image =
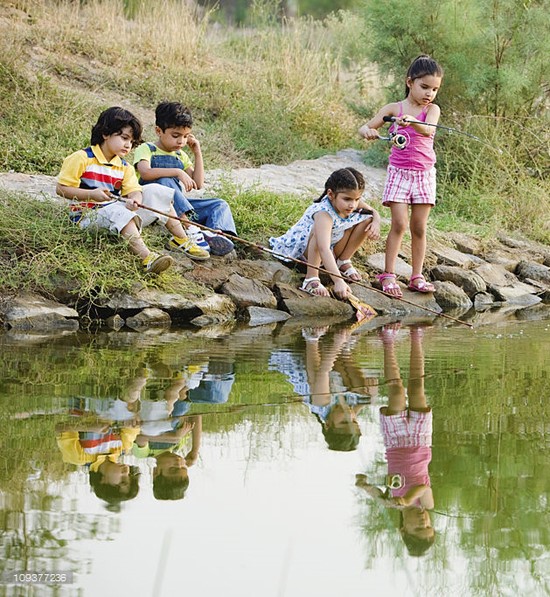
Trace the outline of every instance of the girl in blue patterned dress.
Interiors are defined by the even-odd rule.
[[[352,282],[361,281],[361,276],[352,265],[351,258],[366,239],[378,240],[380,231],[380,217],[378,212],[361,200],[365,187],[365,182],[362,174],[353,168],[349,167],[334,171],[326,181],[324,192],[306,210],[304,214],[296,224],[282,236],[268,239],[272,250],[280,256],[308,261],[307,271],[301,289],[315,296],[329,296],[328,290],[321,284],[318,274],[320,265],[328,271],[334,283],[334,293],[336,297],[344,299],[351,291],[343,277]]]

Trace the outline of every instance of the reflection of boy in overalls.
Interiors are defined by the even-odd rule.
[[[380,408],[380,420],[388,467],[385,492],[369,483],[365,475],[357,475],[356,485],[363,488],[371,496],[382,500],[387,507],[399,508],[401,514],[400,533],[411,555],[421,555],[434,543],[435,535],[428,510],[433,509],[434,504],[428,468],[432,454],[432,412],[426,401],[424,389],[424,364],[421,328],[411,328],[410,375],[407,394],[404,388],[395,354],[394,339],[396,329],[386,328],[381,333],[384,349],[384,375],[388,385],[388,406]]]
[[[223,200],[216,198],[206,199],[185,197],[184,192],[202,188],[204,180],[204,167],[200,143],[191,132],[192,116],[187,108],[176,102],[163,102],[156,107],[156,131],[158,138],[157,143],[144,143],[138,147],[135,153],[134,163],[140,176],[140,185],[155,183],[166,186],[174,190],[174,207],[179,217],[186,217],[212,229],[236,236],[236,228],[229,205]],[[192,233],[194,241],[200,246],[216,255],[223,255],[235,248],[231,241],[223,236],[214,234],[208,231],[201,232],[196,226],[187,230]],[[182,148],[187,145],[195,155],[194,164]]]

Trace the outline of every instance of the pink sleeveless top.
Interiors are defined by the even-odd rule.
[[[402,127],[393,124],[390,128],[390,132],[405,135],[409,140],[404,150],[393,146],[389,158],[389,164],[397,168],[426,171],[431,169],[436,164],[436,156],[433,147],[434,133],[428,137],[417,132],[412,126]],[[427,106],[418,117],[417,120],[425,122],[427,111],[429,106]],[[403,108],[401,102],[399,116],[403,116]]]

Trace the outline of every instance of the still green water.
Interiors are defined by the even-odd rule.
[[[227,332],[220,330],[83,334],[54,338],[1,335],[0,409],[1,595],[169,596],[173,595],[232,596],[495,595],[548,595],[550,591],[550,446],[549,313],[538,310],[507,318],[484,319],[470,329],[439,320],[430,325],[385,325],[376,320],[358,328],[337,326],[302,329],[297,323]],[[408,440],[399,453],[408,472],[392,482],[410,491],[400,503],[397,488],[387,489],[388,460],[398,454],[384,449],[393,432],[382,432],[379,412],[384,406],[402,412]],[[38,574],[66,574],[65,584],[42,584]],[[428,469],[427,478],[414,481],[412,460]],[[403,525],[421,541],[407,547]]]

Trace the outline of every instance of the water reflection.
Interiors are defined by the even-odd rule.
[[[202,595],[360,596],[375,587],[380,594],[453,595],[548,594],[550,575],[548,509],[550,498],[548,424],[550,323],[527,321],[470,330],[460,328],[370,325],[357,329],[335,326],[302,329],[296,321],[272,329],[243,329],[226,336],[175,330],[158,334],[117,333],[48,340],[31,345],[0,336],[0,554],[0,571],[69,570],[76,574],[73,590],[37,594],[84,595],[171,595],[181,590],[181,548],[185,547],[185,588]],[[409,423],[418,416],[424,444],[405,446],[393,433],[392,420]],[[414,535],[437,531],[432,546],[423,536],[410,551],[400,530],[410,525]],[[341,424],[342,447],[334,449],[323,434]],[[89,474],[94,463],[103,467],[95,490]],[[433,454],[429,454],[429,407],[433,409]],[[0,594],[25,594],[3,585]],[[131,484],[135,479],[140,488],[133,498]],[[353,484],[358,471],[364,475],[358,487]],[[113,486],[119,494],[104,499]],[[380,426],[380,408],[387,425]]]
[[[435,533],[429,511],[435,507],[428,467],[432,457],[432,409],[427,405],[424,384],[423,328],[416,326],[409,327],[410,349],[409,378],[406,391],[401,375],[395,348],[395,339],[400,327],[396,324],[384,326],[380,332],[384,356],[384,376],[387,384],[388,404],[380,408],[380,423],[387,463],[387,473],[383,487],[370,483],[366,474],[357,474],[356,484],[385,507],[399,509],[399,531],[409,553],[415,556],[423,555],[434,543]]]
[[[305,345],[302,351],[279,348],[272,352],[269,361],[270,369],[279,371],[285,375],[298,395],[303,397],[303,401],[320,424],[323,435],[329,449],[339,451],[347,451],[356,450],[362,433],[356,416],[377,392],[377,378],[367,377],[350,356],[358,336],[353,337],[350,328],[338,328],[330,330],[327,326],[318,328],[303,328],[302,335]]]

